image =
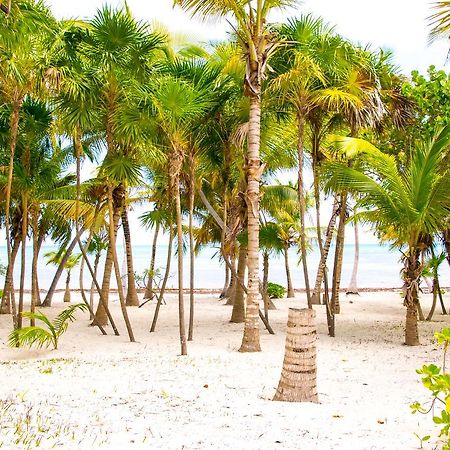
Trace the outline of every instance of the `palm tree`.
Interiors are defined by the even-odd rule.
[[[251,352],[260,351],[259,328],[259,239],[259,219],[260,179],[265,166],[261,164],[260,155],[261,104],[262,84],[269,59],[277,47],[277,41],[267,21],[268,14],[274,9],[293,5],[295,0],[258,0],[257,2],[232,0],[228,1],[206,0],[175,0],[175,4],[203,18],[233,16],[237,26],[235,31],[242,46],[243,56],[246,62],[245,93],[250,98],[250,108],[246,167],[247,183],[246,200],[248,207],[248,288],[246,317],[241,352]]]
[[[350,145],[364,153],[359,162],[359,168],[351,168],[344,164],[336,162],[326,164],[326,172],[330,179],[327,185],[335,190],[345,190],[359,195],[358,205],[360,218],[374,225],[381,239],[391,241],[397,248],[402,249],[403,274],[406,290],[404,303],[407,309],[406,314],[405,345],[419,345],[417,314],[419,284],[422,268],[420,260],[421,251],[428,245],[426,237],[432,235],[440,230],[450,210],[450,200],[447,193],[450,188],[450,167],[443,162],[449,154],[450,134],[450,125],[435,134],[434,139],[423,143],[417,147],[409,162],[405,165],[398,165],[394,157],[384,154],[366,142],[356,139],[342,138],[343,145]]]
[[[430,37],[431,40],[440,39],[448,39],[450,35],[450,1],[446,0],[447,1],[437,1],[433,3],[431,7],[433,13],[428,17],[429,25],[431,26]]]

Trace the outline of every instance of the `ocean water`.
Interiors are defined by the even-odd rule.
[[[360,249],[360,254],[358,280],[358,286],[362,288],[381,288],[402,287],[400,276],[401,265],[400,260],[400,252],[390,250],[389,247],[376,244],[361,244]],[[197,288],[222,288],[224,280],[224,266],[217,257],[218,248],[209,247],[202,250],[196,258],[196,265],[195,284]],[[57,267],[47,265],[43,254],[56,249],[53,245],[43,246],[38,267],[40,284],[40,289],[48,289]],[[150,245],[133,245],[134,272],[141,273],[149,266],[150,254]],[[269,275],[269,280],[286,286],[286,280],[283,257],[275,255],[270,258]],[[295,288],[304,288],[302,266],[298,264],[298,256],[295,250],[291,249],[289,256],[292,280]],[[353,267],[354,244],[347,244],[344,251],[343,274],[341,286],[344,288],[348,285]],[[316,249],[308,255],[308,262],[311,284],[314,280],[319,260],[319,253]],[[167,253],[167,245],[160,245],[157,250],[156,267],[164,272]],[[176,255],[174,254],[168,283],[168,287],[177,287],[177,270]],[[26,288],[30,289],[31,245],[27,250]],[[445,263],[442,266],[442,285],[450,286],[450,271]],[[71,288],[79,288],[79,267],[72,270]],[[185,262],[184,283],[188,288],[189,264],[187,253],[184,257]],[[118,254],[122,269],[122,273],[126,273],[122,246],[118,246]],[[14,276],[16,289],[19,282],[20,253],[19,253]],[[0,246],[0,263],[6,264],[6,246]],[[89,270],[85,266],[84,287],[90,286]],[[99,270],[99,280],[101,280],[102,268],[105,258],[101,258]],[[64,274],[59,281],[58,288],[64,288]],[[332,268],[332,258],[328,265]],[[114,281],[111,286],[116,286]],[[331,252],[335,251],[332,246]]]

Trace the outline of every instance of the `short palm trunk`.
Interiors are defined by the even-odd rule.
[[[311,309],[302,309],[290,308],[288,317],[287,332],[285,348],[285,354],[280,382],[273,400],[278,401],[303,402],[318,402],[317,385],[316,348],[315,344],[317,336],[315,321],[315,311]]]

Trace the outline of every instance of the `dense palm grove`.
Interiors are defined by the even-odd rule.
[[[289,5],[289,1],[233,2],[182,0],[175,1],[184,9],[202,17],[232,14],[237,27],[227,41],[204,44],[184,42],[162,29],[136,20],[128,9],[102,8],[90,21],[58,21],[40,1],[12,1],[0,19],[0,223],[6,236],[8,258],[0,312],[12,315],[12,327],[23,327],[26,252],[32,252],[31,285],[31,308],[50,306],[59,276],[79,262],[72,254],[81,253],[81,271],[90,271],[98,305],[81,290],[94,322],[104,334],[107,323],[118,333],[107,304],[113,279],[120,287],[122,275],[127,277],[126,293],[119,289],[120,301],[130,340],[135,341],[126,307],[139,305],[133,262],[132,239],[128,215],[134,201],[148,206],[141,220],[153,233],[153,251],[149,258],[149,276],[145,298],[156,298],[153,332],[170,268],[173,247],[181,250],[188,243],[191,265],[183,268],[183,251],[177,252],[180,339],[182,355],[187,353],[187,340],[193,339],[195,253],[202,245],[219,245],[226,278],[223,294],[233,306],[231,321],[245,323],[241,351],[259,351],[259,319],[270,332],[267,289],[270,254],[284,254],[289,298],[294,296],[288,257],[289,248],[297,245],[303,273],[308,307],[323,304],[326,309],[330,336],[335,334],[334,317],[340,310],[339,295],[346,227],[368,222],[380,237],[402,251],[406,315],[406,345],[418,345],[419,286],[426,261],[436,256],[443,242],[450,260],[449,210],[450,206],[449,121],[450,80],[446,74],[431,67],[426,77],[414,72],[410,79],[400,73],[388,52],[352,44],[321,19],[305,14],[276,25],[266,21],[270,9]],[[57,242],[62,250],[51,257],[58,267],[57,276],[42,299],[36,263],[45,241]],[[170,237],[166,273],[159,290],[154,283],[156,245],[163,232]],[[127,272],[121,275],[116,248],[118,228],[122,226],[126,244]],[[183,271],[190,270],[189,311],[184,311]],[[318,268],[308,267],[308,251],[317,244],[321,257]],[[98,164],[94,179],[80,175],[87,160]],[[276,182],[288,170],[297,172],[295,185]],[[446,35],[445,18],[438,9],[436,33]],[[107,251],[102,280],[97,277],[100,251]],[[333,203],[331,217],[322,217],[324,201]],[[13,268],[20,272],[19,286],[13,286]],[[260,281],[259,254],[264,262]],[[317,273],[315,279],[308,279],[311,269]],[[313,185],[305,182],[312,173]],[[314,216],[314,226],[307,217]]]

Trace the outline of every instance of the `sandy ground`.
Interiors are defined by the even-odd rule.
[[[414,370],[426,363],[440,363],[441,355],[433,341],[433,333],[448,325],[450,319],[437,313],[433,322],[420,324],[421,346],[409,348],[402,345],[405,312],[399,292],[375,292],[342,299],[342,313],[337,320],[337,338],[328,338],[323,307],[317,307],[318,337],[318,378],[319,404],[294,404],[271,401],[279,380],[282,365],[288,306],[304,306],[304,298],[277,301],[278,310],[271,312],[271,321],[276,333],[274,337],[261,329],[262,353],[238,354],[243,325],[228,323],[232,309],[210,295],[196,295],[195,341],[189,344],[189,357],[179,357],[176,298],[172,295],[162,309],[156,334],[148,331],[155,304],[129,309],[138,344],[128,343],[116,296],[112,297],[112,311],[121,331],[121,336],[102,336],[96,328],[89,326],[87,314],[79,312],[77,320],[62,338],[58,351],[7,348],[6,342],[11,316],[0,316],[0,448],[45,448],[84,449],[104,448],[115,449],[198,449],[202,448],[259,449],[379,449],[400,450],[421,448],[416,435],[434,434],[431,443],[424,443],[424,448],[435,448],[435,428],[430,417],[411,415],[409,406],[414,400],[427,401],[427,396]],[[58,295],[53,308],[46,310],[53,317],[64,307]],[[427,294],[422,301],[426,313],[431,301]]]

